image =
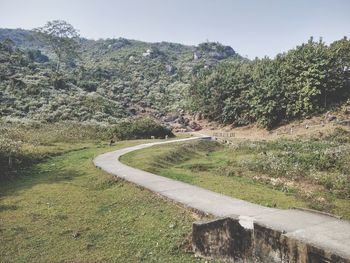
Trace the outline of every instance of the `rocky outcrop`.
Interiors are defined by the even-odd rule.
[[[191,121],[188,126],[193,130],[196,131],[198,131],[202,129],[202,126],[196,122],[195,121]]]
[[[141,55],[144,57],[155,58],[160,56],[164,56],[164,53],[159,50],[156,46],[151,46],[150,48],[146,49],[144,53]]]
[[[165,65],[165,67],[166,71],[170,74],[174,74],[175,72],[175,67],[169,64]]]
[[[203,57],[206,57],[207,59],[220,60],[235,56],[236,54],[232,47],[228,46],[225,46],[219,43],[213,42],[207,42],[199,44],[194,53],[194,60],[197,60]]]
[[[144,56],[142,57],[151,57],[152,53],[152,50],[151,49],[147,49],[142,55]]]
[[[175,132],[192,131],[198,131],[202,129],[202,126],[197,122],[193,120],[190,116],[186,116],[183,114],[172,114],[165,116],[161,119],[163,123]]]
[[[200,52],[196,51],[193,53],[193,59],[196,60],[200,59],[202,56]]]

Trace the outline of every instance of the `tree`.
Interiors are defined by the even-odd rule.
[[[328,84],[330,76],[329,77],[329,72],[332,66],[330,62],[328,48],[322,40],[315,42],[312,37],[308,42],[289,51],[286,55],[282,64],[284,74],[283,79],[287,87],[286,93],[287,107],[286,109],[288,118],[307,116],[320,110],[328,105],[327,98],[331,91],[332,87]]]
[[[7,52],[11,54],[13,52],[15,44],[10,38],[7,38],[3,40],[1,44],[1,45]]]
[[[330,76],[329,81],[329,85],[333,86],[332,100],[337,101],[343,101],[347,99],[350,95],[350,40],[345,37],[343,39],[333,42],[330,46],[330,58],[331,56],[332,67],[329,73]]]
[[[350,41],[345,38],[335,42],[328,46],[321,40],[316,42],[312,37],[309,41],[285,53],[277,55],[274,59],[265,58],[232,63],[224,62],[219,63],[216,67],[202,71],[196,70],[194,79],[191,84],[190,93],[192,100],[192,112],[202,112],[206,118],[228,124],[243,125],[256,122],[259,126],[270,128],[274,127],[280,123],[307,116],[326,110],[333,104],[348,100],[350,93]]]
[[[54,20],[48,22],[42,27],[34,29],[38,36],[41,41],[48,45],[51,50],[57,57],[57,61],[56,72],[60,71],[60,66],[63,61],[71,60],[78,57],[79,45],[79,35],[77,31],[73,26],[66,22],[62,20]]]

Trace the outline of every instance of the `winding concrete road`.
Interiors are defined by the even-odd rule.
[[[272,229],[283,232],[287,236],[301,241],[350,260],[350,222],[326,215],[298,210],[293,209],[287,210],[270,208],[258,205],[245,201],[233,198],[198,187],[127,166],[119,161],[120,156],[133,151],[167,143],[184,142],[201,139],[210,139],[210,137],[202,136],[183,139],[158,142],[143,144],[110,152],[97,156],[93,161],[96,166],[109,173],[150,190],[158,194],[168,198],[186,207],[219,217],[232,216],[238,217],[242,226],[246,228],[253,228],[253,222],[258,222]]]

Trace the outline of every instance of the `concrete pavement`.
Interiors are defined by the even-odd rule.
[[[109,173],[157,193],[185,206],[217,217],[222,217],[233,216],[240,219],[240,224],[246,228],[253,228],[253,222],[261,224],[280,232],[289,237],[340,256],[343,258],[350,260],[350,222],[345,220],[341,220],[331,216],[293,209],[285,210],[270,208],[226,196],[192,185],[133,168],[121,163],[118,159],[125,154],[137,150],[166,143],[185,142],[200,139],[209,139],[210,137],[200,136],[202,137],[196,137],[143,144],[114,151],[97,156],[93,161],[96,166]]]

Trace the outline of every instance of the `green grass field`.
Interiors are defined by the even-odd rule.
[[[0,182],[0,262],[193,262],[198,260],[191,253],[187,253],[186,249],[189,245],[192,222],[198,219],[197,215],[136,186],[113,178],[102,171],[95,168],[92,163],[93,157],[101,153],[119,148],[138,144],[145,141],[118,142],[114,147],[89,143],[84,145],[60,144],[60,151],[70,150],[69,152],[49,158],[17,174],[16,178],[10,181]]]
[[[92,161],[95,156],[104,152],[151,141],[147,140],[122,141],[111,147],[95,141],[83,140],[79,143],[66,143],[58,142],[42,143],[37,145],[27,144],[23,145],[23,153],[34,155],[35,165],[17,165],[17,172],[12,171],[10,179],[0,181],[0,262],[192,262],[199,261],[188,251],[192,224],[199,216],[135,185],[117,179],[94,167]],[[233,149],[211,142],[189,142],[157,146],[130,153],[122,157],[122,161],[132,166],[178,180],[203,187],[220,193],[267,206],[283,208],[298,207],[309,207],[330,212],[350,218],[350,207],[348,198],[347,181],[336,180],[339,171],[348,174],[348,138],[346,133],[344,138],[338,136],[328,141],[312,141],[306,142],[288,141],[266,142],[239,142]],[[311,199],[302,194],[305,189],[312,192]],[[309,170],[310,165],[324,169],[319,171]],[[290,170],[297,160],[299,165],[297,170]],[[318,181],[312,178],[316,173],[319,177]],[[293,179],[296,184],[288,185]],[[286,181],[275,181],[281,179]],[[318,203],[320,197],[322,202]]]
[[[289,147],[296,148],[302,145],[306,148],[307,155],[300,149],[296,150],[302,157],[307,156],[307,165],[312,163],[309,155],[315,151],[311,148],[321,145],[329,152],[328,144],[317,142],[302,143],[281,141],[282,142],[240,142],[234,149],[211,142],[203,142],[179,143],[175,145],[164,145],[156,146],[129,153],[121,158],[123,162],[131,166],[167,177],[202,187],[223,194],[269,207],[285,208],[310,208],[336,214],[350,220],[350,203],[348,197],[343,197],[347,192],[348,183],[339,184],[338,188],[326,188],[330,181],[337,182],[329,176],[335,177],[335,169],[331,169],[317,173],[321,179],[317,182],[309,177],[317,172],[313,170],[308,171],[306,166],[301,172],[299,177],[290,177],[282,172],[281,168],[274,170],[272,164],[264,170],[256,168],[260,165],[267,163],[265,156],[269,157],[272,153],[276,154],[282,152],[280,144],[285,144]],[[287,166],[287,161],[276,158],[275,163],[279,162],[280,167]],[[292,162],[298,161],[299,155],[292,158]],[[318,163],[320,159],[315,158]]]

